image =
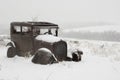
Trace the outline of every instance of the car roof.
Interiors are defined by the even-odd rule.
[[[12,21],[11,26],[32,26],[45,28],[59,28],[57,24],[52,23],[48,22],[31,22],[27,21],[29,22],[13,22]]]

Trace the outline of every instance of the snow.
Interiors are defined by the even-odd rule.
[[[59,42],[57,41],[63,40],[55,36],[51,35],[38,35],[36,38],[36,40],[40,40],[52,43],[55,42]]]
[[[68,55],[71,56],[71,51],[73,51],[75,49],[81,50],[83,51],[82,60],[81,62],[73,62],[65,61],[50,65],[45,65],[35,64],[31,62],[31,61],[33,57],[24,57],[26,58],[16,56],[13,58],[8,58],[6,57],[7,49],[4,45],[0,45],[0,80],[120,80],[120,44],[119,42],[95,41],[85,40],[67,39],[63,39],[67,41],[68,45]]]
[[[7,45],[8,42],[10,42],[10,39],[9,41],[10,37],[11,36],[5,35],[0,35],[0,45]]]
[[[51,51],[49,49],[45,48],[40,48],[39,50],[45,51],[51,53]]]

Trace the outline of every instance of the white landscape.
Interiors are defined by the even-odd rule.
[[[0,0],[0,80],[120,80],[120,0]],[[71,52],[75,50],[76,49],[83,51],[82,60],[78,62],[69,61],[65,61],[48,65],[50,64],[46,65],[36,64],[31,61],[34,57],[22,57],[16,56],[12,58],[8,58],[7,55],[7,49],[6,45],[10,40],[10,28],[12,33],[13,30],[9,27],[12,26],[11,22],[30,22],[49,22],[53,23],[58,24],[59,29],[58,34],[59,32],[58,36],[67,42],[68,50],[68,56],[71,57]],[[53,36],[50,40],[51,36],[50,36],[46,38],[46,35],[42,35],[44,36],[40,36],[36,37],[36,40],[46,40],[51,43],[61,40],[61,39],[54,37]],[[20,28],[19,32],[22,32],[22,28]],[[3,35],[3,34],[7,34],[8,35]],[[23,26],[22,24],[19,26]],[[38,35],[38,32],[36,29],[37,33]],[[45,50],[44,47],[43,50]],[[15,48],[14,44],[13,45]]]
[[[84,40],[70,39],[68,38],[63,40],[66,40],[68,45],[68,56],[72,56],[70,52],[75,49],[78,49],[83,51],[82,61],[78,62],[65,61],[54,64],[49,65],[45,65],[35,64],[31,62],[32,57],[28,58],[27,57],[25,58],[16,56],[13,58],[7,58],[7,47],[4,45],[10,40],[6,39],[9,37],[2,36],[1,40],[0,41],[0,80],[120,80],[120,43],[118,42],[97,41],[91,40]]]

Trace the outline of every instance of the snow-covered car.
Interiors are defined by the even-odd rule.
[[[29,56],[33,55],[37,52],[39,52],[38,50],[41,48],[46,48],[50,50],[55,56],[58,60],[59,61],[61,61],[66,60],[67,56],[67,43],[63,40],[56,36],[58,36],[58,30],[59,28],[57,24],[55,24],[47,22],[13,22],[11,23],[10,32],[11,38],[11,42],[6,45],[9,46],[7,53],[7,57],[9,57],[10,58],[15,56],[16,55],[26,57],[24,56]]]

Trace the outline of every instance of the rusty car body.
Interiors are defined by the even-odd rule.
[[[58,30],[59,28],[57,24],[55,24],[47,22],[12,22],[10,26],[10,30],[11,42],[10,41],[7,45],[9,46],[7,53],[7,57],[9,57],[10,58],[15,56],[16,55],[24,57],[29,56],[30,56],[34,55],[36,51],[37,51],[41,48],[48,48],[55,56],[59,61],[65,60],[67,56],[67,44],[64,40],[60,39],[60,40],[56,42],[52,42],[41,40],[36,39],[37,36],[42,35],[51,35],[55,37],[58,37]]]

